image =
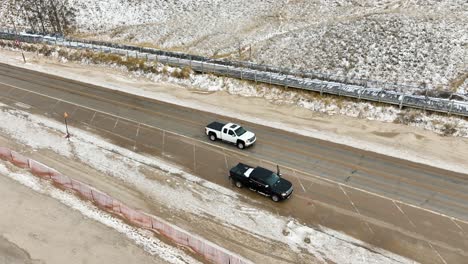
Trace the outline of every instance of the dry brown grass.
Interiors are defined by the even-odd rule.
[[[445,123],[442,128],[441,131],[443,136],[453,136],[457,131],[457,124],[455,123],[451,122],[449,123]]]
[[[189,67],[185,67],[182,69],[175,69],[171,74],[171,76],[177,78],[182,79],[186,79],[190,78],[190,74],[191,75],[193,71]]]
[[[70,61],[81,61],[85,59],[95,64],[112,64],[126,67],[128,71],[141,71],[149,73],[169,75],[168,67],[166,65],[161,71],[158,67],[158,63],[154,62],[147,62],[145,58],[141,58],[127,57],[115,54],[98,52],[95,52],[91,50],[73,50],[51,46],[44,44],[31,44],[23,43],[20,48],[25,51],[32,52],[36,52],[45,56],[51,56],[54,51],[57,51],[59,56],[65,58]],[[193,72],[190,67],[185,67],[181,69],[177,68],[170,74],[174,77],[184,79],[188,79]],[[7,48],[14,48],[15,46],[13,41],[0,40],[0,47]]]
[[[408,109],[399,113],[398,112],[397,118],[393,121],[395,122],[393,123],[409,125],[408,124],[417,122],[417,121],[421,114],[421,111],[413,109]]]
[[[451,90],[451,91],[455,92],[468,78],[468,72],[467,72],[460,74],[458,77],[451,81],[449,85]]]

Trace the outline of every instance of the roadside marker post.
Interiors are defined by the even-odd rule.
[[[68,130],[68,126],[67,122],[68,114],[67,112],[64,112],[64,117],[66,129],[66,133],[65,138],[69,139],[67,140],[70,141],[70,135]]]
[[[19,49],[21,49],[21,44],[20,40],[18,39],[16,39],[15,42],[15,46]],[[22,56],[24,63],[26,63],[26,60],[24,55],[24,51],[22,50],[21,50]]]

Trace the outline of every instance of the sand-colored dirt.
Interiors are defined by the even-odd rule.
[[[152,256],[136,245],[122,234],[100,223],[85,217],[77,211],[73,210],[54,199],[36,192],[4,175],[0,175],[0,188],[1,198],[0,209],[1,213],[0,222],[0,264],[24,263],[29,264],[52,264],[111,263],[115,264],[138,263],[166,263],[156,257]]]

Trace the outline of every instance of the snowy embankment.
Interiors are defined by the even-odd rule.
[[[70,60],[80,62],[84,64],[94,64],[111,67],[128,73],[133,77],[143,77],[158,83],[162,82],[176,84],[192,89],[211,92],[225,91],[232,95],[237,95],[248,97],[263,98],[274,104],[285,105],[295,105],[312,111],[329,115],[341,115],[358,118],[386,122],[400,123],[429,130],[445,136],[451,136],[468,137],[468,123],[466,118],[435,113],[428,113],[418,110],[406,109],[402,110],[395,106],[378,104],[371,102],[361,101],[333,96],[321,96],[312,92],[295,89],[288,89],[261,83],[255,84],[251,82],[225,77],[206,74],[194,74],[193,72],[167,66],[154,61],[150,62],[139,61],[125,62],[125,58],[119,59],[124,62],[115,63],[116,58],[98,54],[92,55],[88,52],[61,47],[48,47],[31,44],[22,44],[23,49],[40,53],[57,59],[62,63],[66,63]],[[106,87],[107,83],[97,84]],[[136,91],[125,91],[132,93]],[[143,95],[148,97],[152,95]]]
[[[310,1],[262,1],[198,0],[176,1],[70,0],[70,4],[77,9],[77,27],[79,36],[116,42],[137,43],[144,45],[208,56],[245,60],[249,59],[256,63],[323,73],[327,75],[335,75],[341,79],[364,79],[392,83],[411,84],[402,90],[406,92],[421,88],[439,89],[466,94],[468,89],[466,61],[468,35],[466,31],[468,23],[468,6],[465,0],[372,1],[366,0],[354,1],[344,0]],[[3,20],[0,25],[8,25],[12,22]]]
[[[184,172],[178,168],[154,157],[147,157],[109,143],[104,139],[73,127],[73,137],[71,142],[67,142],[62,136],[61,130],[63,125],[52,120],[37,116],[3,105],[0,117],[0,131],[10,136],[17,141],[36,150],[48,149],[67,157],[76,159],[129,185],[136,190],[144,194],[152,200],[159,201],[173,210],[189,213],[199,217],[209,216],[230,226],[242,229],[254,235],[278,242],[287,244],[298,253],[304,250],[323,262],[330,261],[337,263],[401,263],[410,263],[411,261],[383,250],[371,246],[340,233],[322,227],[316,229],[302,225],[294,219],[278,216],[259,209],[239,201],[238,194],[222,187],[209,184],[193,175]],[[170,186],[165,181],[161,182],[149,179],[144,173],[144,164],[149,164],[160,169],[160,173],[171,176],[175,179],[181,175],[186,179],[183,185]],[[26,184],[33,180],[24,176],[17,176]],[[39,183],[35,179],[32,188]]]

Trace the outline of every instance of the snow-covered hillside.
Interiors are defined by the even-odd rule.
[[[77,19],[79,35],[95,39],[135,43],[215,57],[226,57],[232,59],[250,59],[258,63],[320,72],[353,78],[363,78],[377,81],[394,82],[468,93],[468,30],[468,3],[464,0],[266,0],[253,1],[243,0],[234,1],[228,0],[101,0],[68,0],[78,10]]]

